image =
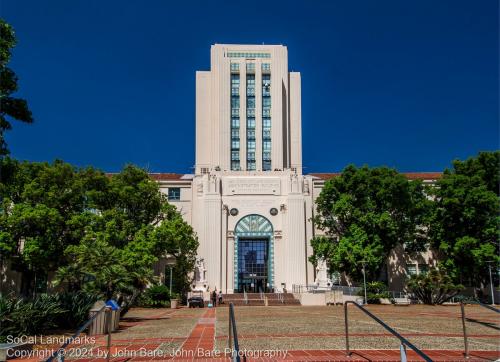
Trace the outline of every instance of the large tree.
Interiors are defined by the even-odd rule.
[[[6,22],[0,18],[0,156],[5,155],[9,153],[4,137],[4,133],[12,128],[10,120],[13,119],[24,122],[30,123],[34,120],[28,106],[26,100],[12,96],[18,89],[18,79],[15,73],[7,65],[11,59],[12,51],[16,44],[15,34],[13,28]]]
[[[314,238],[311,242],[314,252],[311,262],[316,263],[320,258],[326,261],[332,271],[344,272],[356,280],[362,279],[361,262],[365,262],[367,274],[370,278],[377,278],[390,251],[399,244],[405,246],[406,250],[413,251],[424,250],[426,242],[424,230],[429,202],[425,195],[421,181],[409,181],[395,170],[386,167],[372,168],[365,166],[360,168],[350,165],[344,169],[341,175],[327,181],[317,200],[317,213],[313,221],[318,228],[324,231],[325,235]]]
[[[34,275],[57,270],[60,281],[66,281],[72,290],[84,288],[109,296],[140,290],[152,279],[152,265],[163,255],[174,255],[178,261],[176,272],[183,273],[184,283],[180,287],[181,291],[189,285],[188,274],[193,270],[198,243],[192,228],[184,222],[181,216],[160,191],[157,183],[150,179],[145,171],[133,166],[127,166],[118,174],[108,175],[92,168],[79,169],[58,160],[54,164],[43,163],[17,162],[7,157],[0,162],[2,178],[0,185],[0,195],[3,201],[0,208],[0,251],[3,258],[10,258],[17,269],[24,273],[24,293],[28,294],[33,287]]]
[[[454,160],[452,170],[445,170],[443,176],[437,183],[434,193],[435,200],[429,234],[434,246],[440,253],[441,266],[446,268],[460,283],[479,287],[488,281],[488,261],[495,270],[499,263],[499,227],[500,223],[499,210],[500,151],[494,152],[482,152],[476,157],[472,157],[465,161]]]

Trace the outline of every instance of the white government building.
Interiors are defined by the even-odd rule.
[[[193,290],[221,290],[226,293],[269,291],[292,290],[292,286],[331,283],[307,259],[313,252],[309,241],[318,233],[311,221],[315,211],[315,201],[325,181],[338,174],[302,174],[301,113],[301,73],[288,71],[287,47],[280,45],[248,45],[216,44],[211,47],[211,70],[196,72],[196,154],[195,173],[186,175],[166,173],[151,174],[194,230],[199,238],[198,265]],[[398,288],[407,273],[417,272],[432,262],[426,252],[414,260],[396,249],[388,261],[387,276],[390,288]],[[406,173],[409,179],[418,178],[432,183],[440,173]],[[158,263],[156,273],[164,274],[165,263]]]

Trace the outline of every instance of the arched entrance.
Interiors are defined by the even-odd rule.
[[[274,250],[273,227],[268,219],[260,215],[253,214],[246,216],[239,220],[235,228],[234,273],[234,292],[258,292],[260,291],[267,292],[271,291],[274,286]]]

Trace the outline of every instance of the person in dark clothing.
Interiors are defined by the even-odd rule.
[[[215,289],[212,293],[211,300],[212,298],[212,303],[213,307],[216,307],[217,298],[217,294]]]

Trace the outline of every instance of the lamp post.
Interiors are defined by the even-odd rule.
[[[366,260],[363,260],[359,262],[362,263],[363,280],[364,288],[364,304],[368,304],[367,297],[366,280],[366,273],[365,268]]]
[[[173,267],[176,263],[176,259],[175,256],[168,254],[166,258],[166,265],[169,266],[170,270],[169,283],[169,292],[171,296],[172,294],[172,271]]]

